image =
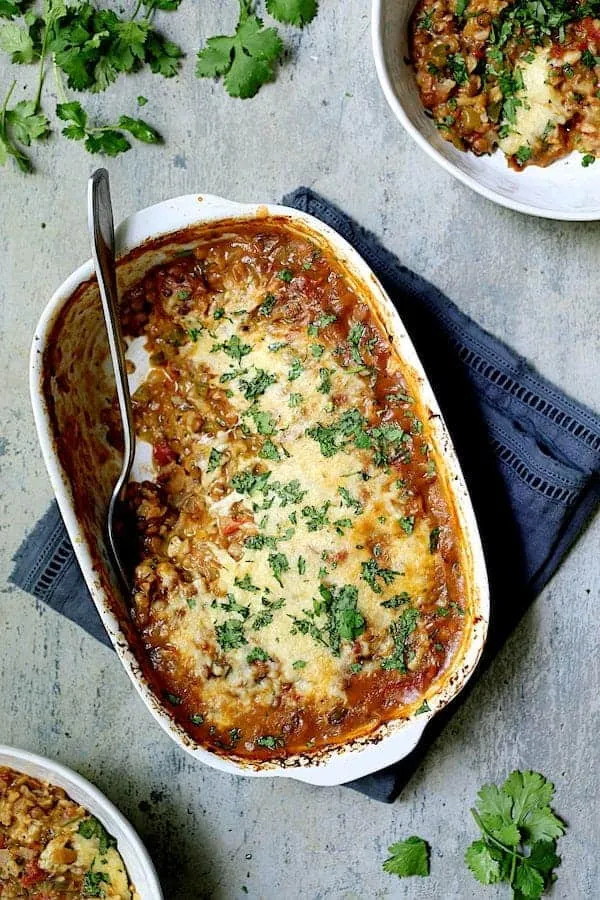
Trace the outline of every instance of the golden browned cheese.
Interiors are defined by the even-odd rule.
[[[530,165],[545,166],[577,149],[584,155],[584,165],[589,165],[600,152],[600,21],[589,14],[594,5],[573,0],[564,4],[548,18],[545,5],[518,0],[419,0],[410,21],[410,51],[421,99],[442,135],[460,149],[486,155],[499,147],[517,171]]]
[[[0,767],[0,896],[5,900],[16,898],[36,898],[40,900],[58,900],[65,897],[97,897],[116,900],[140,900],[130,883],[114,839],[106,832],[101,823],[68,797],[62,789],[5,767]]]
[[[280,221],[261,220],[217,229],[192,252],[153,270],[123,298],[123,323],[126,334],[149,354],[151,368],[133,396],[137,436],[152,446],[155,479],[129,485],[129,506],[137,535],[133,616],[173,714],[198,741],[222,754],[261,759],[307,753],[375,731],[383,723],[414,711],[443,678],[471,627],[472,612],[466,603],[461,535],[414,376],[402,362],[370,299],[327,248]]]

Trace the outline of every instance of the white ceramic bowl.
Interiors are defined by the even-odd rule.
[[[99,820],[111,835],[116,838],[119,850],[131,881],[142,900],[163,900],[163,895],[156,871],[149,855],[141,840],[132,826],[112,803],[93,785],[74,771],[47,758],[22,750],[6,746],[0,745],[0,766],[5,766],[64,789],[71,799],[82,806]]]
[[[280,206],[236,203],[209,195],[188,195],[153,206],[129,217],[119,227],[116,234],[119,259],[118,278],[121,290],[138,281],[145,271],[195,242],[191,228],[216,221],[253,219],[259,216],[280,216],[325,238],[338,258],[371,294],[403,360],[415,373],[424,403],[431,411],[432,436],[444,460],[446,475],[466,542],[465,549],[466,571],[472,587],[470,598],[476,619],[467,644],[447,680],[428,696],[431,712],[383,726],[375,735],[327,751],[318,757],[294,757],[284,762],[249,762],[225,758],[198,745],[172,717],[152,685],[152,675],[133,651],[137,637],[129,620],[127,602],[117,584],[107,551],[104,533],[105,510],[118,466],[106,443],[106,428],[100,424],[101,405],[115,388],[97,388],[105,382],[106,340],[91,260],[77,269],[54,294],[38,324],[32,347],[30,378],[31,396],[40,443],[58,503],[87,584],[113,645],[146,705],[167,733],[184,749],[203,762],[228,773],[262,776],[287,776],[315,784],[330,785],[343,783],[380,769],[401,759],[415,747],[429,718],[459,692],[476,666],[486,637],[489,608],[487,576],[480,539],[467,489],[438,405],[419,360],[396,309],[367,265],[351,246],[332,229],[307,214]],[[69,433],[69,441],[79,455],[75,475],[65,468],[56,447],[59,432]],[[59,351],[59,371],[46,381],[44,357]],[[77,301],[68,304],[76,292]]]
[[[562,220],[600,220],[600,163],[586,168],[581,167],[581,154],[576,153],[545,168],[531,166],[519,173],[508,167],[504,155],[499,151],[489,156],[477,157],[471,153],[462,152],[443,139],[421,104],[412,67],[405,61],[408,56],[408,23],[417,0],[372,0],[372,47],[379,80],[390,107],[405,129],[428,154],[445,169],[465,184],[492,201],[527,214]]]

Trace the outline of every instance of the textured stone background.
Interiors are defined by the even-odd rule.
[[[425,761],[402,799],[388,808],[344,788],[316,789],[285,780],[242,780],[206,769],[176,748],[148,715],[111,653],[18,590],[4,587],[0,603],[0,741],[53,756],[93,780],[136,824],[156,862],[168,900],[242,898],[245,885],[251,898],[342,898],[399,897],[433,900],[509,895],[476,885],[463,865],[462,853],[475,834],[467,812],[481,783],[501,779],[514,767],[540,769],[557,783],[556,807],[571,826],[560,846],[564,860],[553,896],[565,900],[600,897],[599,769],[600,675],[598,628],[600,522],[597,518]],[[170,29],[190,51],[182,77],[168,82],[149,74],[126,79],[90,105],[106,112],[136,114],[135,97],[141,92],[151,99],[142,114],[167,136],[164,148],[141,147],[110,163],[116,218],[163,199],[188,192],[215,192],[239,200],[275,200],[300,183],[313,186],[373,229],[406,264],[429,278],[485,326],[513,345],[554,381],[591,406],[600,410],[600,333],[598,315],[600,224],[567,224],[531,219],[494,206],[451,179],[417,148],[389,112],[376,80],[371,54],[367,0],[323,1],[319,18],[303,33],[290,33],[292,63],[251,102],[229,100],[219,85],[195,80],[191,55],[203,35],[222,32],[234,22],[236,3],[185,3]],[[51,292],[87,256],[85,182],[95,163],[76,145],[54,139],[35,153],[39,173],[27,179],[10,166],[0,173],[0,295],[2,306],[0,488],[3,571],[8,574],[10,556],[50,501],[50,489],[36,440],[27,390],[27,357],[34,326]],[[416,832],[433,846],[431,878],[401,882],[380,871],[388,843]],[[12,76],[4,66],[2,83]]]

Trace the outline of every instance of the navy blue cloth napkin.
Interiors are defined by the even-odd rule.
[[[431,284],[405,268],[370,234],[321,197],[305,187],[285,196],[283,203],[314,215],[334,228],[350,242],[374,270],[396,305],[432,384],[451,433],[469,487],[484,545],[491,588],[492,614],[488,643],[475,679],[503,643],[537,593],[544,587],[600,502],[600,418],[564,394],[534,372],[526,361],[479,327]],[[70,618],[107,645],[111,646],[85,586],[55,503],[18,550],[11,581]],[[349,785],[377,800],[392,802],[411,778],[429,748],[469,689],[432,720],[416,750],[398,764]]]

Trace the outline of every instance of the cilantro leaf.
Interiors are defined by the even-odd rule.
[[[215,631],[218,642],[222,650],[235,649],[247,644],[247,640],[244,633],[243,628],[244,624],[242,620],[236,619],[230,619],[215,627]]]
[[[513,885],[525,898],[540,898],[544,890],[544,879],[540,873],[533,867],[526,862],[521,862],[516,869],[515,877]]]
[[[562,822],[552,811],[549,806],[531,810],[525,817],[521,826],[529,842],[548,841],[559,838],[564,834],[565,828]]]
[[[22,12],[20,8],[20,0],[0,0],[0,17],[11,19],[20,16]]]
[[[173,42],[165,38],[155,31],[149,33],[145,45],[145,58],[153,74],[159,74],[166,78],[174,77],[178,73],[180,66],[180,61],[184,54],[180,47]]]
[[[493,856],[488,846],[484,840],[475,840],[467,849],[465,853],[465,862],[471,872],[478,881],[483,884],[490,884],[495,883],[500,880],[500,867],[499,863]]]
[[[274,77],[274,64],[284,49],[276,28],[265,28],[261,19],[251,12],[251,4],[246,0],[240,0],[240,15],[235,34],[230,36],[220,36],[209,38],[205,47],[197,53],[196,77],[213,77],[224,76],[225,87],[230,96],[246,99],[255,95],[262,85]]]
[[[388,849],[389,857],[383,864],[383,870],[389,874],[394,874],[400,877],[419,876],[429,876],[429,848],[427,843],[421,838],[417,836],[412,836],[403,841],[392,844]]]
[[[555,851],[556,846],[554,841],[541,840],[534,842],[527,862],[545,875],[560,864],[560,860]]]
[[[28,146],[34,141],[43,137],[49,132],[49,122],[45,115],[36,112],[36,105],[34,101],[20,101],[16,106],[6,112],[6,122],[10,127],[16,140]]]
[[[554,785],[545,779],[541,774],[531,771],[524,772],[514,771],[508,776],[501,790],[513,800],[512,815],[517,824],[522,824],[527,814],[541,807],[549,806],[554,793]]]
[[[293,25],[298,27],[302,27],[311,21],[316,16],[318,9],[318,0],[266,0],[266,7],[270,15],[280,22]]]
[[[29,29],[18,25],[17,23],[10,22],[0,27],[0,49],[11,54],[12,63],[28,64],[33,62],[36,57],[36,53],[31,35]]]
[[[285,554],[279,552],[270,554],[269,553],[268,562],[274,577],[283,588],[283,583],[281,577],[284,573],[288,572],[290,567],[289,562]]]
[[[160,142],[161,138],[157,131],[144,121],[140,119],[136,119],[123,115],[118,120],[118,127],[129,133],[138,140],[142,142],[152,144]]]

